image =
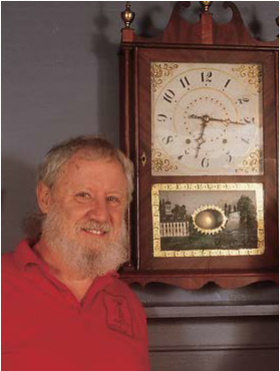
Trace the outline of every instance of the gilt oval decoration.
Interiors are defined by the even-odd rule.
[[[193,214],[192,217],[194,228],[199,232],[203,234],[207,234],[212,235],[218,233],[223,230],[225,226],[227,221],[227,216],[226,218],[224,211],[220,207],[213,205],[204,205],[196,210]]]

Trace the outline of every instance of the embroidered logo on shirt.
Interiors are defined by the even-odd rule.
[[[106,309],[106,318],[108,327],[113,330],[120,332],[131,337],[133,337],[132,317],[130,311],[126,298],[121,296],[115,296],[105,292],[104,295],[104,302]]]

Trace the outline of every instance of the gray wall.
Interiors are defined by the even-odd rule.
[[[80,134],[102,134],[115,143],[119,144],[118,87],[118,47],[120,40],[120,31],[123,26],[120,16],[126,2],[68,1],[30,2],[2,1],[2,187],[3,202],[2,209],[2,251],[11,250],[21,237],[20,223],[26,212],[35,208],[34,185],[34,176],[37,165],[46,151],[56,142]],[[278,9],[278,2],[236,2],[251,33],[264,40],[274,39],[278,32],[275,22]],[[170,17],[174,2],[132,2],[132,8],[137,13],[133,26],[137,32],[147,35],[154,35],[165,27]],[[212,8],[216,21],[223,22],[229,19],[231,11],[222,8],[221,2],[215,2]],[[198,19],[198,2],[192,2],[190,17],[193,22]]]
[[[37,208],[34,193],[36,167],[46,151],[54,144],[71,136],[83,134],[103,134],[118,146],[119,140],[118,46],[120,41],[120,31],[123,26],[119,13],[124,10],[125,2],[114,1],[68,2],[14,2],[2,1],[2,204],[2,251],[10,251],[22,236],[20,223],[26,213]],[[153,370],[184,370],[187,363],[193,365],[189,370],[244,370],[276,370],[275,353],[271,353],[275,347],[277,329],[276,322],[277,287],[270,283],[259,283],[242,289],[224,290],[210,284],[198,291],[186,291],[161,284],[152,284],[144,289],[134,288],[145,305],[149,319],[149,333]],[[274,40],[279,31],[274,21],[278,14],[278,1],[246,2],[236,2],[251,34],[263,40]],[[155,35],[166,26],[175,2],[142,2],[132,1],[132,8],[137,14],[132,28],[144,35]],[[217,21],[224,22],[230,18],[230,11],[223,10],[221,2],[215,2],[211,9]],[[268,353],[262,353],[262,347],[254,335],[258,328],[269,339],[264,348]],[[198,18],[199,2],[192,2],[189,19],[195,22]],[[251,353],[239,353],[240,343],[247,345]],[[232,361],[229,367],[229,360],[221,344],[231,351]],[[213,332],[224,334],[219,340],[211,341]],[[239,321],[234,330],[231,325],[237,317]],[[246,342],[241,333],[247,333]],[[233,332],[238,335],[232,340]],[[256,359],[254,350],[259,355]],[[256,360],[255,364],[250,359]]]

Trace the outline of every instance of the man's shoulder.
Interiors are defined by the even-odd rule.
[[[29,253],[30,248],[28,240],[24,239],[19,242],[15,249],[9,252],[4,253],[1,257],[1,263],[2,277],[4,273],[12,274],[16,274],[20,271],[22,266],[24,266],[25,262],[25,257],[27,253]]]
[[[128,284],[123,281],[122,281],[121,277],[114,276],[114,278],[110,286],[109,287],[114,290],[115,290],[116,294],[117,292],[121,295],[122,293],[123,295],[135,298],[137,298],[133,291],[129,286]]]
[[[1,258],[1,270],[2,274],[5,273],[13,272],[17,270],[14,257],[15,253],[14,251],[10,251],[12,252],[7,252],[2,255]]]
[[[18,287],[21,283],[23,278],[20,270],[15,258],[15,251],[4,253],[1,257],[1,280],[2,298],[4,298],[5,306],[7,303],[7,298],[10,297],[11,289],[15,295],[19,292]]]

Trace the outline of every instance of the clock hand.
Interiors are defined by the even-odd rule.
[[[209,121],[225,122],[227,124],[245,125],[247,124],[245,123],[233,121],[229,119],[221,119],[209,117]]]
[[[207,115],[200,116],[198,115],[193,114],[188,116],[190,117],[188,118],[201,119],[202,119],[204,123],[206,123],[210,121],[210,117]]]
[[[247,124],[245,123],[233,121],[229,119],[221,119],[209,117],[208,115],[198,116],[200,115],[198,115],[193,114],[189,116],[189,118],[200,119],[204,120],[206,122],[214,121],[219,122],[224,122],[228,124],[245,125]]]
[[[207,141],[204,138],[204,133],[207,126],[207,123],[208,121],[205,116],[199,117],[198,116],[195,118],[199,118],[202,119],[202,128],[199,137],[196,139],[195,139],[198,144],[197,148],[196,149],[196,153],[195,158],[197,158],[202,145],[203,144]],[[194,114],[193,116],[195,116]]]
[[[202,119],[202,116],[198,116],[198,115],[193,114],[188,116],[190,117],[188,118]]]

